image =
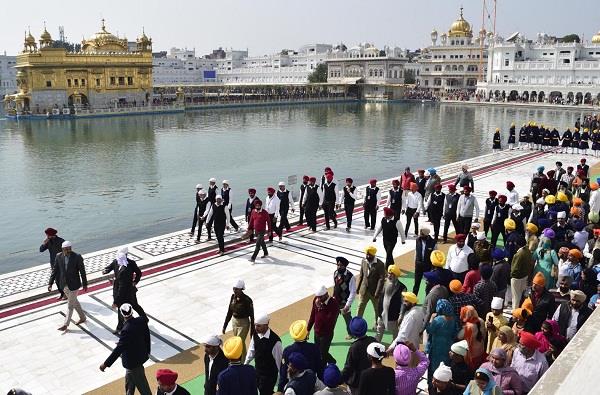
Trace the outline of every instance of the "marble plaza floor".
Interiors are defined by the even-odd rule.
[[[194,243],[187,230],[130,244],[130,252],[138,259],[144,273],[137,296],[149,316],[152,341],[151,365],[177,355],[197,345],[206,334],[220,333],[233,283],[239,278],[245,280],[247,293],[253,297],[256,311],[272,313],[310,296],[319,285],[331,286],[336,256],[344,255],[351,261],[350,269],[356,273],[365,247],[371,243],[372,233],[364,230],[361,209],[356,208],[352,233],[345,233],[345,220],[340,213],[338,229],[312,233],[302,226],[294,226],[281,242],[275,241],[269,248],[269,257],[251,263],[247,260],[255,247],[239,239],[239,234],[228,234],[227,254],[218,256],[213,242]],[[80,326],[71,325],[69,331],[63,334],[56,330],[63,322],[66,305],[43,293],[48,279],[47,267],[40,267],[0,276],[0,334],[2,341],[0,356],[4,368],[0,373],[0,381],[7,389],[17,385],[35,394],[79,394],[95,389],[122,377],[123,369],[118,361],[102,374],[98,369],[118,339],[111,332],[116,325],[116,314],[111,308],[112,292],[108,282],[99,273],[103,264],[114,257],[116,248],[84,255],[92,284],[79,299],[88,315],[88,321]],[[492,154],[440,167],[438,171],[445,184],[454,179],[462,163],[469,163],[475,176],[475,190],[481,207],[489,189],[494,189],[501,193],[507,180],[513,181],[521,195],[528,193],[530,176],[539,164],[551,170],[556,160],[562,160],[565,166],[577,163],[580,156],[515,150]],[[412,227],[407,242],[396,246],[395,255],[406,256],[415,249]],[[385,256],[380,236],[377,242],[381,257]],[[391,179],[379,183],[386,190]],[[588,156],[588,162],[591,166],[598,160]],[[426,226],[426,219],[422,217],[420,222]]]

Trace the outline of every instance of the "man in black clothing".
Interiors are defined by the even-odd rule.
[[[403,192],[400,186],[400,181],[395,179],[392,182],[392,189],[389,190],[387,204],[385,206],[391,208],[394,212],[394,219],[397,220],[399,219],[402,211],[402,198]]]
[[[56,255],[62,251],[62,244],[65,240],[58,236],[57,235],[57,230],[52,228],[48,228],[45,230],[46,238],[39,248],[40,253],[49,250],[50,260],[50,265],[51,271],[54,266]],[[58,300],[62,300],[66,298],[65,297],[63,290],[59,288],[60,295]],[[58,288],[58,277],[55,282]]]
[[[306,221],[309,228],[314,232],[316,232],[317,218],[317,211],[322,203],[322,192],[320,187],[316,183],[316,177],[309,177],[309,183],[306,188],[303,200],[303,205],[306,217]]]
[[[225,229],[229,229],[230,217],[229,210],[223,201],[223,197],[221,195],[217,195],[214,205],[212,206],[207,219],[209,223],[212,222],[214,226],[215,235],[217,239],[219,250],[219,255],[223,256],[224,252],[224,235]]]
[[[440,230],[441,220],[443,216],[443,213],[445,201],[445,194],[441,192],[442,188],[442,184],[439,183],[434,186],[434,192],[430,195],[428,200],[426,209],[434,229],[434,238],[437,242],[439,236]]]
[[[227,223],[231,225],[235,230],[236,232],[240,229],[232,215],[232,195],[230,186],[228,180],[223,180],[222,184],[221,195],[223,199],[223,204],[229,212],[229,219]]]
[[[533,279],[531,287],[527,288],[523,295],[523,299],[519,305],[527,298],[531,301],[533,308],[532,314],[527,320],[523,329],[533,334],[541,330],[541,326],[544,321],[551,318],[556,308],[554,296],[545,287],[545,279],[542,273],[538,271]],[[514,299],[512,303],[516,303]]]
[[[257,385],[260,395],[272,395],[274,387],[277,381],[279,370],[281,366],[282,355],[283,349],[281,340],[279,336],[269,328],[270,316],[266,315],[258,316],[255,320],[255,330],[252,336],[247,356],[245,362],[246,366],[254,359],[257,378]]]
[[[371,367],[363,371],[360,376],[359,389],[358,393],[361,395],[395,395],[395,372],[393,368],[384,366],[382,361],[386,355],[386,347],[379,343],[372,343],[367,346],[366,354],[370,357],[371,363]]]
[[[510,215],[510,207],[507,203],[507,197],[504,195],[498,195],[498,202],[495,208],[491,225],[491,244],[494,249],[497,244],[498,237],[502,234],[504,245],[506,245],[506,231],[504,227],[504,222]]]
[[[485,234],[487,238],[488,231],[489,231],[494,217],[495,209],[498,204],[498,200],[496,198],[497,192],[493,190],[489,190],[489,196],[485,202],[485,209],[483,222]]]
[[[219,374],[229,366],[229,361],[225,356],[221,348],[222,342],[218,336],[213,335],[206,338],[203,343],[205,352],[204,359],[205,374],[204,395],[217,395],[217,390],[216,388]]]
[[[207,218],[212,208],[212,204],[207,196],[206,191],[200,190],[198,193],[199,201],[198,199],[197,207],[198,229],[197,242],[200,242],[201,235],[203,226],[207,223]],[[207,226],[208,238],[210,241],[211,237],[211,228]]]
[[[299,188],[300,188],[299,207],[299,225],[303,225],[304,215],[305,215],[304,206],[304,197],[309,180],[308,176],[304,175],[302,183]]]
[[[125,322],[122,330],[119,336],[119,340],[116,346],[104,363],[100,365],[100,370],[103,371],[114,363],[120,356],[122,360],[122,364],[126,371],[125,376],[125,391],[126,395],[134,395],[136,388],[141,395],[151,395],[151,391],[145,375],[143,364],[149,359],[151,349],[150,334],[146,318],[142,317],[133,317],[133,309],[130,304],[126,303],[121,305],[120,309]]]
[[[368,346],[376,341],[372,336],[367,336],[368,323],[361,317],[353,317],[349,325],[350,334],[356,339],[349,347],[345,364],[342,373],[342,379],[350,388],[353,393],[357,393],[360,381],[361,373],[371,366],[371,361],[366,351]]]
[[[457,213],[458,201],[460,196],[456,192],[456,186],[449,184],[448,187],[449,193],[445,197],[443,216],[445,222],[444,225],[443,239],[443,243],[447,242],[448,231],[451,223],[456,231],[458,229],[457,220]]]
[[[290,191],[286,189],[284,181],[278,183],[278,189],[276,194],[279,199],[280,203],[279,208],[280,219],[280,223],[277,234],[278,232],[279,239],[281,242],[283,231],[284,226],[287,232],[291,229],[287,216],[291,208],[292,214],[294,211],[294,204],[293,197],[290,198]]]
[[[341,308],[340,313],[345,321],[347,333],[346,339],[348,340],[352,338],[350,331],[351,312],[350,310],[357,293],[356,286],[356,280],[353,274],[347,268],[349,262],[345,257],[339,256],[336,260],[337,269],[334,273],[334,281],[333,298],[336,299]]]
[[[216,185],[216,179],[214,178],[210,178],[209,181],[209,185],[207,189],[207,197],[210,202],[214,205],[216,200],[216,196],[221,194],[218,193],[218,188]],[[212,240],[211,235],[212,221],[207,221],[206,223],[208,234],[208,240]]]
[[[415,178],[415,182],[417,185],[418,192],[424,197],[425,195],[427,179],[425,175],[425,170],[421,169],[417,169],[417,177]]]
[[[365,229],[371,228],[371,230],[375,230],[377,213],[380,198],[380,194],[379,187],[376,186],[377,180],[372,178],[369,182],[369,186],[366,187],[364,201],[363,205],[364,211],[364,215]]]
[[[83,292],[87,291],[87,277],[84,262],[82,256],[72,251],[72,245],[70,241],[64,241],[61,246],[63,251],[57,255],[55,260],[55,264],[52,270],[48,286],[48,291],[50,292],[54,281],[58,279],[58,288],[62,289],[68,301],[67,308],[67,312],[63,326],[57,329],[61,331],[66,331],[71,319],[74,310],[76,310],[80,318],[76,325],[80,325],[86,321],[86,316],[77,298],[78,293],[80,288],[83,287]]]
[[[380,224],[374,234],[373,241],[374,243],[379,233],[383,232],[383,243],[386,254],[386,268],[394,264],[393,250],[397,242],[398,236],[400,236],[403,245],[405,243],[405,236],[403,227],[400,219],[394,219],[395,212],[390,207],[384,207],[384,217],[381,221]]]
[[[248,195],[249,195],[246,202],[245,214],[245,218],[247,225],[249,222],[252,211],[254,208],[254,202],[256,198],[256,189],[254,188],[249,188],[248,191]],[[253,243],[254,241],[254,235],[253,231],[250,235],[249,243]]]
[[[414,277],[413,294],[418,295],[423,275],[423,273],[430,271],[432,266],[431,261],[431,254],[436,248],[436,240],[430,236],[430,230],[427,228],[422,228],[416,241],[415,256],[415,266]]]
[[[125,303],[129,303],[138,314],[141,317],[147,318],[143,308],[138,304],[136,295],[137,291],[136,287],[140,280],[142,275],[141,271],[134,260],[131,259],[127,256],[128,250],[126,246],[118,251],[117,258],[104,268],[102,272],[104,274],[112,273],[113,278],[112,282],[113,286],[113,302],[112,307],[117,309],[118,315],[118,324],[114,333],[117,334],[121,331],[124,323],[124,319],[120,311],[119,307]]]
[[[356,198],[355,192],[356,188],[353,184],[353,178],[346,178],[346,184],[343,191],[343,201],[347,224],[346,227],[346,231],[349,232],[351,228],[352,221]]]
[[[337,185],[333,180],[333,173],[327,173],[325,177],[326,182],[322,184],[323,196],[323,202],[322,204],[324,212],[326,228],[328,231],[330,228],[330,221],[332,221],[334,229],[337,228],[337,219],[335,210],[339,208],[339,193]]]
[[[201,184],[197,184],[195,189],[196,191],[195,195],[196,205],[194,211],[193,221],[191,231],[190,233],[193,237],[195,230],[198,220],[198,209],[199,199],[200,201],[199,193],[202,189],[203,188]]]

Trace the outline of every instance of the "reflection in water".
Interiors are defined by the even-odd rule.
[[[500,126],[505,133],[511,122],[522,123],[532,119],[565,130],[581,114],[574,111],[475,106],[418,104],[345,104],[219,109],[189,112],[175,115],[120,117],[69,121],[0,122],[0,199],[3,203],[3,229],[8,230],[0,247],[0,272],[45,261],[48,257],[36,253],[44,228],[50,226],[58,228],[62,236],[73,241],[81,253],[188,227],[194,205],[194,186],[213,177],[230,179],[234,194],[235,211],[239,213],[248,187],[258,187],[260,197],[265,189],[290,175],[321,174],[323,166],[332,166],[339,180],[351,175],[359,184],[374,176],[382,178],[400,174],[406,164],[415,168],[443,164],[489,152],[493,128]]]

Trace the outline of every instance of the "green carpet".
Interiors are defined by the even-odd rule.
[[[343,318],[339,317],[336,325],[334,337],[330,350],[330,354],[336,359],[338,368],[342,369],[346,359],[348,348],[352,341],[344,339],[347,334]],[[204,379],[204,373],[181,385],[193,394],[199,394],[203,393]],[[371,328],[375,320],[375,314],[370,303],[365,311],[364,316]],[[401,277],[401,281],[405,284],[408,289],[412,290],[414,280],[413,273],[409,273]],[[294,342],[288,332],[284,334],[280,334],[284,348]],[[390,332],[386,333],[381,341],[385,344],[389,344],[393,340]],[[420,303],[424,300],[425,294],[423,282],[419,294]],[[353,313],[356,313],[358,306],[358,300],[355,299],[352,309]],[[375,330],[369,329],[368,334],[375,337]],[[310,316],[310,311],[306,311],[306,317]]]

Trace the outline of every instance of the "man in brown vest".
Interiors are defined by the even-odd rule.
[[[379,317],[379,299],[381,296],[386,273],[384,262],[376,258],[376,254],[377,250],[375,246],[368,246],[365,250],[366,255],[361,262],[360,277],[359,282],[357,287],[360,300],[358,308],[357,316],[362,317],[367,304],[370,300],[373,305],[375,313],[375,317]]]

